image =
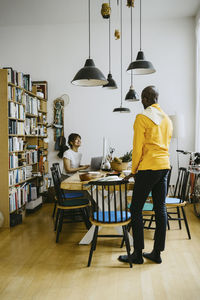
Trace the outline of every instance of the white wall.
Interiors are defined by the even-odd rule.
[[[101,88],[83,88],[73,86],[70,82],[76,73],[83,65],[88,54],[88,48],[87,23],[71,23],[59,25],[17,26],[0,27],[0,67],[11,66],[15,69],[32,75],[32,80],[47,80],[49,87],[48,112],[48,122],[52,122],[53,111],[52,103],[55,98],[65,93],[69,95],[70,99],[69,105],[65,107],[65,133],[66,137],[72,132],[78,132],[82,137],[82,144],[83,162],[88,163],[91,156],[102,154],[102,144],[103,136],[107,137],[111,146],[115,148],[115,156],[123,154],[132,148],[132,127],[136,114],[142,110],[142,105],[138,103],[123,104],[131,109],[131,114],[113,114],[112,109],[120,105],[120,90],[105,90]],[[185,18],[184,19],[150,20],[143,23],[143,48],[147,59],[152,61],[157,71],[155,74],[134,77],[134,85],[139,95],[145,86],[152,84],[156,85],[161,93],[159,101],[163,109],[169,114],[179,113],[183,115],[185,126],[184,138],[179,139],[179,149],[194,150],[195,80],[195,22],[193,18]],[[97,67],[101,69],[106,77],[108,72],[107,37],[107,24],[98,22],[92,26],[92,48],[91,55],[95,62]],[[129,24],[124,24],[123,49],[123,95],[127,94],[130,84],[130,76],[126,72],[130,59],[130,29]],[[112,75],[120,87],[120,42],[112,39]],[[48,129],[50,144],[49,162],[56,161],[56,154],[54,150],[53,133],[52,129]],[[138,41],[138,21],[134,21],[134,58],[139,48]],[[171,149],[172,163],[176,165],[176,142],[172,141]]]

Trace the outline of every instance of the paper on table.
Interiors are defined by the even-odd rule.
[[[117,176],[106,176],[108,177],[104,177],[97,180],[100,181],[119,181],[123,179],[124,178],[121,178]]]

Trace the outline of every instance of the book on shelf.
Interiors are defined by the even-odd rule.
[[[9,137],[9,152],[16,151],[23,151],[23,147],[24,143],[22,138],[14,137]]]
[[[5,67],[2,69],[6,69],[8,72],[8,82],[14,83],[14,73],[12,67]]]

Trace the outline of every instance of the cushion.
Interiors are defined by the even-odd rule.
[[[152,211],[153,209],[153,203],[149,203],[145,202],[143,209],[143,211]]]
[[[89,200],[87,199],[74,199],[70,200],[64,200],[62,204],[62,206],[68,206],[66,207],[74,206],[78,206],[85,205],[89,204]]]
[[[178,198],[173,198],[167,197],[165,203],[168,204],[178,204],[182,201]]]
[[[84,193],[82,192],[70,192],[72,193],[68,192],[65,192],[64,195],[65,198],[77,198],[85,196],[84,195]]]
[[[126,213],[124,210],[122,213],[122,219],[121,216],[121,212],[119,211],[117,211],[117,220],[115,217],[115,212],[113,211],[110,212],[110,222],[109,219],[109,212],[107,211],[104,212],[104,222],[103,219],[103,212],[99,211],[98,214],[99,217],[98,222],[113,223],[121,222],[126,221],[131,218],[131,215],[128,211],[127,214],[127,219],[126,217]],[[94,212],[93,217],[94,220],[97,221],[97,212]]]

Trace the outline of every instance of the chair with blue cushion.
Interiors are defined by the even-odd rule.
[[[191,239],[191,236],[188,224],[187,219],[184,208],[186,204],[186,202],[188,195],[188,185],[189,173],[186,168],[179,168],[178,175],[173,197],[167,197],[166,200],[166,206],[167,210],[168,222],[174,221],[178,221],[179,227],[179,229],[182,229],[181,222],[182,221],[184,221],[186,229],[188,236],[189,239]],[[181,213],[182,211],[182,215],[181,217]],[[173,209],[173,211],[170,210]]]
[[[91,208],[91,213],[90,222],[95,226],[88,262],[88,267],[90,266],[93,254],[96,248],[97,240],[98,237],[123,237],[125,241],[127,253],[129,258],[129,264],[132,268],[132,264],[130,254],[130,245],[128,237],[127,225],[131,222],[131,215],[128,210],[127,193],[127,181],[92,181],[88,183],[91,187],[91,194],[93,201]],[[98,232],[99,227],[115,227],[117,226],[121,226],[123,231],[123,235],[99,235]]]
[[[59,240],[59,235],[62,229],[63,221],[64,217],[66,218],[65,212],[68,211],[77,210],[81,211],[81,214],[88,230],[91,226],[89,219],[88,208],[90,204],[88,198],[81,195],[81,197],[74,197],[73,193],[64,193],[62,189],[60,187],[60,183],[59,176],[55,168],[53,167],[52,166],[51,170],[54,186],[58,203],[57,206],[57,211],[55,229],[57,231],[56,238],[56,242],[60,241]],[[65,196],[68,195],[68,197]]]
[[[74,198],[83,197],[84,195],[84,193],[80,191],[63,191],[64,196],[67,200],[69,198]],[[59,178],[60,184],[62,180],[61,181],[61,176],[62,176],[59,163],[53,163],[52,165],[55,170],[56,170],[58,178]],[[54,218],[57,206],[57,199],[55,196],[54,202],[55,201],[54,203],[54,207],[52,215],[53,219]]]

